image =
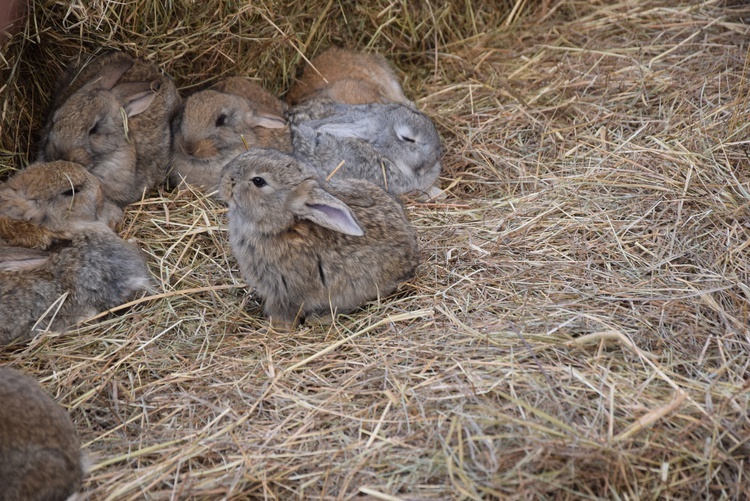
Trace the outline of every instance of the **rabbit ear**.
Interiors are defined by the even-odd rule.
[[[313,187],[299,202],[294,211],[297,216],[311,221],[322,226],[347,235],[356,236],[364,236],[364,231],[356,221],[350,208],[345,204],[319,187]]]
[[[105,67],[98,74],[98,79],[96,80],[96,84],[100,89],[111,90],[125,73],[134,65],[133,61],[121,61]]]
[[[272,129],[284,128],[287,124],[283,117],[269,113],[248,111],[245,116],[245,122],[251,127],[260,127]]]
[[[30,258],[26,259],[0,261],[0,271],[16,272],[21,271],[27,271],[43,267],[48,260],[48,258]]]
[[[370,140],[377,135],[379,126],[374,120],[368,119],[362,119],[352,123],[331,123],[322,125],[318,129],[318,133],[325,133],[337,138],[356,138],[366,140]]]
[[[0,271],[24,271],[42,267],[49,259],[50,255],[46,252],[18,247],[8,247],[0,246]]]
[[[128,118],[139,114],[146,110],[153,101],[156,96],[155,92],[149,90],[147,91],[138,93],[125,97],[125,103],[123,107],[126,111]]]

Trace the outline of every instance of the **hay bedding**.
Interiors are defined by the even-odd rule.
[[[423,261],[416,278],[395,295],[326,327],[304,327],[293,333],[266,333],[259,303],[244,286],[227,243],[223,208],[190,189],[160,192],[129,209],[121,232],[148,252],[157,287],[153,295],[63,335],[45,335],[0,354],[0,361],[36,375],[51,394],[69,409],[94,465],[85,489],[91,499],[287,499],[690,498],[741,499],[750,492],[748,395],[749,307],[748,261],[750,180],[747,62],[750,10],[740,2],[514,2],[378,3],[320,2],[139,2],[35,2],[33,23],[4,50],[2,62],[0,168],[7,172],[29,162],[54,77],[67,56],[102,46],[132,50],[162,64],[186,94],[225,74],[248,74],[279,95],[288,88],[302,52],[309,56],[332,43],[381,51],[403,71],[406,91],[436,122],[446,145],[444,185],[451,195],[440,203],[407,202],[408,214],[418,230]]]

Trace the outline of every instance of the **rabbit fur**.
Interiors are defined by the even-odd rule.
[[[44,249],[50,246],[56,238],[72,238],[75,225],[83,222],[101,222],[114,229],[122,219],[123,210],[104,196],[100,180],[79,164],[63,161],[54,161],[46,163],[37,163],[17,172],[5,182],[0,184],[0,244],[14,245]]]
[[[416,235],[399,202],[377,186],[363,180],[351,179],[326,183],[316,177],[313,171],[292,156],[270,149],[252,148],[228,164],[223,170],[220,182],[220,195],[228,205],[229,240],[243,276],[265,301],[264,312],[271,319],[292,325],[306,317],[348,312],[371,300],[390,294],[403,282],[413,277],[419,261]]]
[[[39,161],[66,160],[80,163],[102,180],[106,196],[121,206],[140,200],[144,194],[163,182],[168,171],[171,142],[170,124],[177,112],[181,99],[171,79],[154,64],[121,52],[111,52],[83,64],[73,65],[59,83],[51,114],[43,130],[38,157]]]
[[[188,97],[173,124],[174,137],[170,178],[170,184],[177,185],[183,179],[190,184],[205,187],[210,193],[216,190],[222,167],[235,157],[246,150],[246,146],[272,147],[282,151],[291,152],[291,138],[285,115],[285,104],[268,91],[248,79],[240,77],[229,77],[220,81],[208,89],[197,92]]]
[[[288,104],[293,106],[311,99],[320,99],[349,104],[389,103],[398,103],[409,106],[414,106],[405,96],[399,80],[390,64],[379,54],[359,52],[336,47],[332,47],[317,55],[304,69],[301,76],[292,86],[285,97]]]
[[[80,489],[84,473],[80,444],[73,424],[66,410],[52,400],[34,379],[16,370],[0,366],[0,457],[0,501],[22,500],[27,501],[64,501]]]
[[[7,249],[0,252],[0,257],[5,256],[4,261],[0,262],[0,345],[25,341],[34,336],[36,331],[45,329],[62,330],[79,321],[126,302],[137,292],[148,289],[150,281],[144,255],[135,245],[124,241],[103,223],[81,223],[76,229],[71,240],[59,244],[59,248],[50,249],[46,255],[18,251],[15,255]]]
[[[289,115],[295,156],[309,164],[323,177],[327,177],[343,162],[332,178],[349,177],[363,179],[379,185],[393,194],[402,194],[414,191],[426,191],[437,182],[442,168],[440,160],[443,151],[437,131],[432,121],[424,114],[412,108],[398,104],[377,104],[351,105],[313,100],[291,110]]]

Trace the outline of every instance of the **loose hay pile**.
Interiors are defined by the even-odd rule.
[[[38,376],[45,388],[70,411],[94,466],[85,488],[91,499],[293,499],[680,498],[740,498],[750,492],[748,392],[750,292],[748,259],[750,194],[747,61],[750,9],[739,2],[608,2],[598,5],[575,1],[422,3],[279,2],[238,4],[219,2],[38,2],[27,29],[4,50],[0,91],[0,167],[5,173],[30,162],[52,83],[65,58],[101,46],[130,50],[161,63],[186,93],[224,74],[252,75],[276,94],[287,89],[300,60],[333,43],[383,52],[403,73],[406,93],[436,121],[446,146],[443,183],[451,195],[440,203],[407,202],[407,211],[419,233],[423,262],[415,279],[395,295],[326,327],[306,327],[289,334],[267,333],[258,302],[245,288],[227,244],[223,207],[188,189],[159,193],[129,209],[122,233],[146,250],[158,287],[154,294],[67,334],[39,336],[33,343],[0,353],[0,361]]]

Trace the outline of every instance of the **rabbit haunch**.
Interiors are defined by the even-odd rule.
[[[349,104],[390,103],[412,104],[405,96],[400,83],[388,61],[379,54],[365,53],[334,47],[326,50],[319,54],[305,67],[300,78],[293,85],[286,96],[286,101],[292,106],[312,99],[320,99]]]
[[[376,298],[390,294],[403,282],[413,277],[418,263],[418,252],[416,236],[399,203],[376,185],[357,179],[326,183],[317,178],[309,168],[292,156],[270,149],[253,148],[228,164],[223,170],[220,183],[220,196],[228,203],[229,239],[243,276],[265,301],[264,311],[268,317],[285,322],[292,322],[310,315],[324,315],[351,311]]]
[[[442,151],[439,135],[432,121],[424,114],[409,107],[397,104],[350,105],[317,101],[311,101],[290,111],[290,118],[295,156],[312,165],[321,176],[327,177],[343,162],[342,166],[333,176],[364,179],[377,184],[394,194],[401,194],[416,190],[427,191],[436,183],[441,170],[440,158]]]
[[[48,396],[35,380],[13,369],[0,367],[0,442],[0,500],[50,501],[64,501],[80,489],[84,472],[79,440],[69,414]]]
[[[52,244],[55,238],[71,238],[75,232],[76,225],[82,222],[90,223],[101,222],[113,229],[122,219],[122,209],[104,197],[100,180],[79,164],[62,161],[55,161],[47,163],[36,163],[18,172],[4,183],[0,183],[0,244],[45,248]]]
[[[148,191],[164,181],[168,168],[171,139],[170,124],[180,104],[180,97],[171,79],[155,65],[120,52],[114,52],[99,57],[83,65],[72,66],[58,85],[57,94],[52,106],[53,110],[43,132],[39,153],[39,160],[69,160],[83,165],[102,180],[106,196],[122,206],[138,200]]]
[[[170,173],[170,184],[178,184],[183,179],[190,184],[203,187],[211,192],[217,188],[222,167],[250,146],[272,147],[282,151],[291,152],[291,139],[285,116],[285,104],[269,92],[246,78],[230,77],[220,81],[208,89],[197,92],[188,97],[173,124],[172,169]]]
[[[63,243],[52,251],[30,253],[31,249],[17,250],[0,246],[0,345],[29,339],[43,329],[62,330],[79,321],[126,302],[137,292],[148,289],[150,280],[143,253],[132,244],[125,242],[107,227],[99,223],[80,224],[71,240]]]

